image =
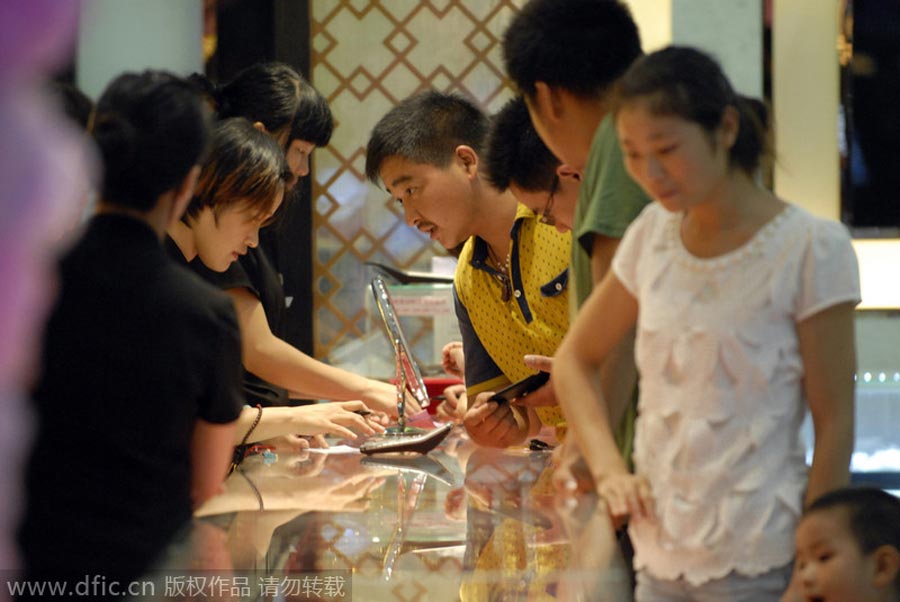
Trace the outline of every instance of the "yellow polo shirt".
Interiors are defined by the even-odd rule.
[[[511,236],[509,275],[512,294],[507,302],[502,301],[503,285],[497,276],[498,272],[487,262],[487,244],[481,239],[472,236],[466,243],[459,258],[454,285],[456,305],[465,352],[467,393],[471,400],[482,391],[498,389],[534,373],[522,362],[525,354],[554,355],[569,326],[568,293],[568,270],[571,248],[571,236],[539,222],[538,215],[519,203]],[[557,426],[565,423],[559,407],[535,408],[543,424]]]

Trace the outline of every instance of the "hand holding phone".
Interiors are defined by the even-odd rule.
[[[506,403],[523,396],[538,389],[548,381],[550,376],[548,372],[542,371],[511,384],[497,392],[489,399],[498,403]]]

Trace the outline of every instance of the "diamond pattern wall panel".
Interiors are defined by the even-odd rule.
[[[512,94],[504,78],[499,45],[503,30],[525,0],[315,0],[310,3],[312,61],[311,74],[313,83],[328,99],[336,119],[336,130],[328,148],[317,151],[313,187],[314,230],[315,234],[314,297],[316,356],[328,360],[336,350],[365,335],[365,301],[372,272],[364,265],[366,261],[377,261],[408,269],[428,269],[432,255],[447,253],[427,238],[405,226],[400,208],[390,202],[385,192],[366,182],[364,175],[364,148],[374,123],[401,99],[427,87],[465,95],[489,114],[497,110]],[[426,334],[420,330],[406,333],[414,347]]]

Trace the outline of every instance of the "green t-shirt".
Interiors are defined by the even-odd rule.
[[[651,200],[627,173],[612,117],[608,114],[601,122],[594,137],[588,158],[578,198],[573,226],[571,262],[572,287],[570,294],[570,314],[573,321],[575,315],[593,288],[590,252],[593,247],[593,236],[598,235],[621,239],[627,228]],[[634,430],[634,424],[637,414],[637,389],[616,430],[616,442],[630,467]]]
[[[570,296],[573,316],[592,290],[591,259],[589,253],[592,248],[594,235],[601,235],[613,238],[622,238],[627,227],[651,200],[626,172],[612,116],[607,115],[598,126],[587,161],[576,209],[573,226],[571,267],[575,294]]]

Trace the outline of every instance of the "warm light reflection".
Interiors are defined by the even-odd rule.
[[[853,244],[859,261],[862,301],[858,309],[900,309],[900,279],[898,275],[900,271],[900,239],[888,239],[884,240],[854,240]]]

